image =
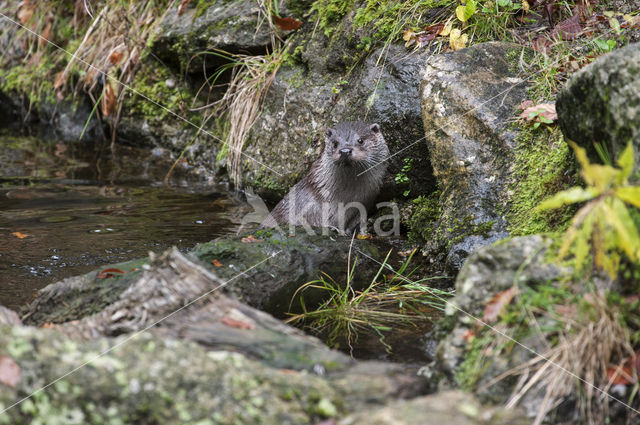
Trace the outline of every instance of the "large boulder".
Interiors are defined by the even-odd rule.
[[[359,120],[377,122],[381,127],[392,154],[399,151],[387,161],[389,176],[383,191],[389,197],[398,196],[402,191],[391,179],[409,160],[414,164],[408,173],[409,189],[413,196],[432,192],[435,186],[432,175],[427,148],[423,143],[414,144],[424,133],[420,112],[419,89],[421,69],[428,54],[407,55],[405,47],[394,45],[376,50],[370,54],[361,67],[355,68],[347,77],[344,70],[325,70],[326,65],[318,63],[310,58],[329,55],[330,47],[309,42],[310,56],[303,55],[300,63],[283,66],[278,72],[265,101],[264,109],[250,132],[244,151],[252,157],[257,158],[269,167],[243,157],[244,182],[255,187],[257,193],[275,198],[283,196],[291,185],[302,178],[323,148],[323,130],[339,122]]]
[[[507,236],[507,224],[504,215],[510,196],[507,189],[514,157],[515,139],[518,133],[509,125],[519,105],[526,97],[526,82],[517,74],[516,63],[524,47],[510,43],[491,42],[475,45],[469,48],[434,56],[427,62],[422,79],[421,94],[422,117],[426,134],[425,143],[428,147],[435,176],[442,191],[439,200],[440,214],[431,244],[447,251],[447,263],[450,269],[458,270],[468,255],[477,248]]]
[[[574,74],[558,94],[556,106],[560,126],[566,138],[570,139],[592,151],[594,143],[602,143],[608,150],[614,160],[629,142],[633,143],[635,152],[640,152],[640,43],[634,43],[603,56]],[[640,171],[640,161],[636,161],[635,168],[636,173]]]

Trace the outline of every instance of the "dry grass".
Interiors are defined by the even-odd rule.
[[[60,2],[38,2],[28,1],[20,2],[16,11],[18,21],[29,29],[21,28],[12,41],[21,47],[23,54],[23,63],[36,69],[46,60],[54,65],[51,70],[34,74],[33,88],[41,86],[44,81],[53,81],[53,89],[58,100],[63,100],[70,92],[75,100],[82,91],[91,98],[94,104],[101,103],[103,116],[113,114],[112,144],[115,139],[115,130],[121,113],[125,91],[123,85],[117,83],[129,84],[133,81],[140,58],[150,36],[173,2],[155,1],[144,2],[132,1],[88,2],[76,0],[71,18],[67,4]],[[61,37],[61,33],[68,34],[69,30],[73,32],[75,38],[82,41],[76,45]],[[67,52],[49,44],[46,40],[51,40]],[[69,28],[63,29],[66,24]]]
[[[231,81],[222,99],[218,103],[217,108],[218,114],[227,114],[230,126],[225,143],[228,149],[228,162],[231,180],[236,188],[242,188],[241,158],[243,146],[248,132],[255,122],[269,88],[274,79],[282,58],[282,49],[269,55],[255,56],[235,55],[234,59],[239,65],[235,67]]]
[[[558,321],[561,329],[556,335],[546,335],[547,341],[553,336],[557,336],[557,342],[554,347],[525,363],[497,377],[487,385],[491,385],[509,376],[518,376],[519,380],[507,405],[510,408],[522,401],[524,396],[531,393],[536,397],[542,396],[534,424],[539,425],[563,400],[576,399],[580,415],[588,423],[593,425],[606,423],[610,402],[618,402],[605,395],[612,385],[607,376],[607,369],[634,354],[631,344],[629,331],[623,324],[618,311],[608,306],[604,295],[594,295],[588,294],[585,299],[587,313],[579,311],[578,306],[559,307],[553,316],[553,320]]]

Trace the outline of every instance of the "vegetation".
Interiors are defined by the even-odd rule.
[[[389,352],[393,348],[385,342],[385,332],[415,325],[417,321],[432,320],[436,311],[443,309],[446,301],[452,294],[423,284],[435,278],[410,279],[416,270],[408,270],[415,249],[403,264],[395,271],[388,263],[391,251],[387,255],[369,285],[360,291],[352,287],[353,276],[356,272],[357,256],[348,270],[345,282],[338,282],[332,277],[325,274],[318,279],[301,286],[294,295],[293,301],[298,294],[303,295],[306,290],[313,289],[320,290],[326,294],[325,299],[318,307],[311,309],[306,305],[303,296],[299,298],[302,313],[292,315],[287,321],[301,326],[305,329],[323,337],[331,346],[339,346],[339,342],[345,340],[347,346],[351,351],[360,333],[373,331],[379,335],[379,340]],[[390,271],[391,275],[385,275],[383,271]]]

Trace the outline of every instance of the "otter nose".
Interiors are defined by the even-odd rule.
[[[342,148],[344,149],[340,149],[340,153],[341,157],[346,157],[351,156],[352,152],[352,149],[350,148]]]

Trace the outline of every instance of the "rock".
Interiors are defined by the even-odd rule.
[[[307,235],[302,229],[292,237],[285,233],[266,231],[256,233],[254,239],[245,239],[238,237],[221,238],[212,242],[198,245],[189,255],[190,261],[203,265],[209,274],[225,283],[224,292],[232,295],[251,306],[282,317],[288,310],[294,294],[300,286],[319,277],[322,272],[339,279],[345,273],[351,238],[344,236]],[[26,324],[61,323],[84,318],[96,313],[121,300],[130,289],[140,279],[149,263],[149,259],[140,259],[113,266],[128,272],[121,276],[108,279],[100,278],[97,271],[49,285],[38,292],[38,297],[23,311],[22,318]],[[353,248],[353,258],[358,257],[359,272],[351,284],[356,288],[362,287],[372,280],[379,266],[364,255],[376,258],[382,257],[377,248],[367,240],[355,240]],[[305,299],[309,305],[319,301],[324,291],[305,291]],[[277,254],[277,259],[270,259]]]
[[[215,55],[204,55],[200,53],[214,50],[228,54],[263,54],[271,47],[274,36],[267,19],[261,11],[259,3],[249,0],[216,0],[183,9],[179,16],[178,12],[179,4],[167,11],[153,40],[152,49],[156,55],[174,65],[189,65],[188,71],[192,73],[200,73],[203,64],[212,68],[227,61]],[[281,5],[279,11],[282,16],[287,16],[291,13],[286,5]],[[278,30],[281,38],[291,31]]]
[[[509,126],[519,105],[526,97],[526,84],[513,69],[523,49],[520,45],[497,42],[476,44],[469,48],[434,56],[426,64],[421,88],[422,116],[434,174],[442,191],[440,197],[440,215],[434,243],[447,251],[447,265],[450,270],[457,271],[470,253],[479,247],[507,236],[507,223],[503,216],[509,199],[506,188],[514,158],[514,142],[517,132]]]
[[[16,312],[3,306],[0,306],[0,325],[22,325],[21,319]]]
[[[67,424],[98,423],[175,424],[231,423],[292,424],[314,424],[323,419],[377,406],[404,390],[393,383],[403,381],[391,367],[371,363],[333,375],[320,376],[316,373],[269,367],[244,355],[224,350],[208,350],[193,342],[155,336],[147,332],[113,338],[99,338],[78,341],[51,329],[2,325],[0,329],[0,359],[8,359],[17,366],[18,378],[15,387],[0,384],[0,421],[17,425],[39,423],[62,423]],[[418,394],[404,391],[409,397]]]
[[[379,49],[371,53],[361,68],[356,68],[346,80],[342,69],[323,73],[323,66],[311,60],[297,64],[283,66],[279,71],[267,94],[264,109],[250,132],[243,151],[267,165],[268,167],[243,157],[244,181],[253,185],[257,193],[274,200],[283,196],[293,184],[302,178],[321,151],[323,142],[322,130],[342,121],[362,120],[379,123],[392,153],[402,152],[389,160],[389,176],[382,191],[387,197],[400,196],[403,190],[393,182],[393,176],[409,161],[414,162],[408,174],[412,196],[433,192],[434,186],[427,148],[424,143],[417,143],[424,135],[420,113],[419,90],[420,73],[427,54],[407,55],[404,46],[392,45],[387,50]],[[307,47],[311,57],[325,57],[332,48],[311,42]]]
[[[451,391],[433,395],[415,398],[407,401],[398,401],[390,403],[386,406],[372,411],[356,413],[338,422],[338,425],[436,425],[442,424],[455,425],[524,425],[532,423],[523,413],[517,410],[511,410],[500,407],[482,406],[472,395],[460,392]]]
[[[417,367],[371,361],[358,362],[343,354],[328,348],[318,340],[222,293],[221,288],[231,283],[174,249],[140,265],[140,273],[128,272],[120,278],[102,278],[102,293],[93,292],[94,298],[105,297],[115,290],[119,295],[102,308],[94,301],[82,317],[57,324],[48,323],[46,329],[20,325],[0,308],[0,359],[13,365],[15,384],[0,386],[0,423],[27,424],[45,418],[50,422],[60,416],[63,423],[102,423],[115,417],[122,423],[203,423],[204,418],[213,418],[220,423],[309,424],[362,409],[367,411],[391,400],[423,394],[425,381],[417,373]],[[77,305],[73,293],[87,293],[93,280],[90,274],[49,286],[42,294],[49,298],[42,306],[55,299]],[[53,382],[53,386],[39,396],[39,389]],[[261,283],[260,274],[252,276],[253,284]],[[127,278],[129,285],[123,292],[119,287]],[[17,326],[5,326],[4,316]],[[24,394],[34,394],[30,400],[23,400]]]
[[[458,386],[461,379],[467,379],[461,373],[460,365],[465,359],[469,345],[465,335],[476,327],[484,326],[475,319],[483,319],[485,307],[495,295],[516,285],[520,287],[534,287],[539,284],[558,279],[569,273],[552,264],[545,262],[546,251],[551,241],[540,236],[518,237],[480,248],[470,256],[458,274],[456,281],[456,294],[446,308],[447,322],[453,322],[447,336],[438,345],[435,364],[436,369],[449,380],[441,381],[441,386]],[[474,384],[474,389],[481,387],[495,377],[515,366],[527,361],[528,353],[516,361],[512,355],[510,359],[493,357],[487,362],[492,365],[483,372]],[[513,382],[502,381],[499,385],[492,386],[482,392],[483,401],[489,400],[493,403],[504,403],[513,389]],[[527,341],[528,346],[536,346],[533,341]]]
[[[634,43],[599,58],[573,75],[558,94],[556,105],[560,127],[566,138],[572,140],[593,152],[593,143],[603,143],[614,161],[628,143],[632,142],[636,153],[640,151],[640,43]],[[640,161],[636,161],[634,172],[640,172]]]

